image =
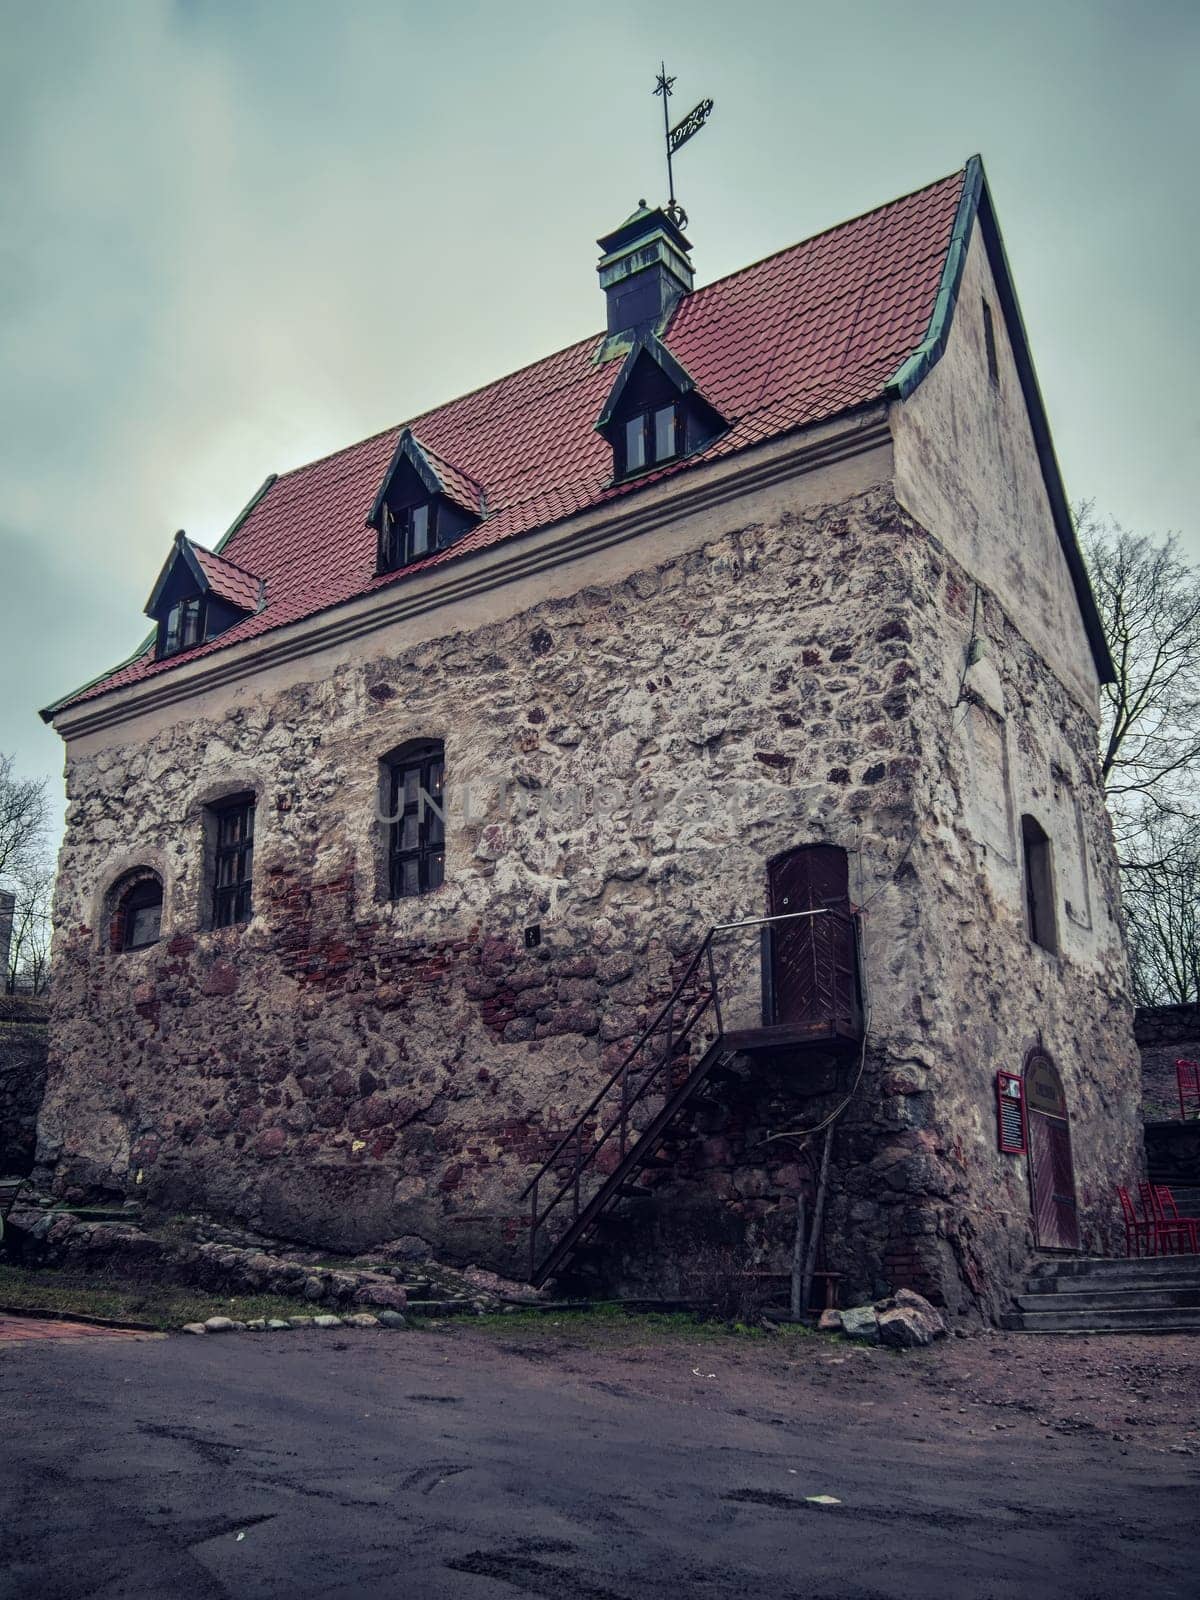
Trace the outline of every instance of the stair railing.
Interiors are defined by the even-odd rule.
[[[824,909],[753,918],[711,926],[665,1004],[636,1040],[624,1058],[563,1135],[518,1198],[529,1201],[529,1269],[531,1281],[537,1272],[539,1234],[550,1216],[569,1200],[571,1212],[568,1228],[578,1224],[581,1212],[581,1185],[584,1174],[615,1135],[618,1142],[618,1166],[630,1150],[630,1121],[633,1111],[659,1087],[669,1098],[674,1067],[699,1024],[711,1013],[715,1029],[714,1044],[723,1038],[724,1024],[713,948],[716,938],[735,930],[825,915]],[[569,1164],[567,1175],[544,1205],[539,1203],[542,1182],[554,1178],[564,1158]],[[663,1047],[639,1075],[634,1064],[658,1034],[664,1033]],[[608,1124],[599,1129],[599,1110],[615,1091],[616,1104]],[[585,1149],[583,1133],[593,1118],[599,1130]],[[676,1008],[682,1009],[683,1022],[676,1028]],[[696,978],[703,968],[703,987],[696,989]]]

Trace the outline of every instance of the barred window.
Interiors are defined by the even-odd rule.
[[[441,741],[424,741],[404,746],[386,760],[389,803],[388,811],[389,843],[388,862],[389,894],[392,899],[421,895],[439,887],[444,881],[445,840],[444,817],[444,747]]]
[[[229,926],[249,920],[252,914],[252,877],[255,807],[255,795],[243,794],[231,797],[210,808],[215,824],[212,875],[212,922],[214,927]]]

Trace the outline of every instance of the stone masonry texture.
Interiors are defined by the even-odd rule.
[[[9,996],[0,998],[0,1176],[27,1175],[33,1168],[36,1144],[36,1123],[46,1080],[48,1003],[43,999]]]
[[[357,664],[240,704],[218,722],[181,710],[170,729],[68,761],[69,812],[56,913],[55,1010],[39,1160],[62,1196],[136,1196],[167,1211],[203,1207],[271,1234],[347,1250],[416,1235],[447,1259],[520,1275],[526,1240],[519,1190],[637,1035],[709,925],[766,912],[766,862],[798,844],[832,842],[850,851],[852,899],[862,905],[869,1035],[862,1059],[796,1058],[758,1083],[743,1060],[725,1101],[710,1101],[675,1138],[691,1240],[732,1227],[765,1270],[785,1262],[800,1173],[794,1146],[763,1138],[852,1097],[835,1135],[825,1256],[850,1297],[908,1285],[956,1312],[996,1312],[1033,1246],[1026,1160],[997,1152],[994,1079],[1038,1043],[1055,1057],[1069,1098],[1081,1227],[1089,1249],[1112,1243],[1112,1185],[1139,1170],[1139,1087],[1108,825],[1096,779],[1093,724],[1000,610],[881,486],[832,505],[746,526],[621,582],[549,601],[513,618]],[[444,739],[448,782],[446,884],[429,896],[390,903],[381,896],[380,758],[411,738]],[[1029,944],[1017,871],[996,832],[1014,824],[1009,764],[1042,803],[1069,818],[1079,879],[1057,957]],[[245,788],[256,791],[255,918],[242,928],[204,929],[204,806]],[[105,938],[106,891],[124,872],[149,864],[164,876],[163,939],[143,952],[112,953]],[[986,699],[1002,687],[1008,755],[991,770]],[[757,984],[757,945],[727,952],[730,990]],[[987,647],[984,690],[963,668],[973,620]],[[526,951],[521,932],[535,923],[542,943]]]
[[[1192,1004],[1138,1007],[1135,1017],[1135,1034],[1141,1057],[1145,1121],[1152,1122],[1179,1118],[1179,1108],[1176,1063],[1180,1058],[1200,1063],[1200,1006]]]

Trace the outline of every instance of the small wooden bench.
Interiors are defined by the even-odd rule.
[[[824,1282],[824,1309],[837,1309],[838,1301],[838,1284],[842,1276],[841,1273],[816,1268],[812,1274],[814,1287],[819,1280]],[[790,1270],[748,1269],[742,1275],[747,1277],[760,1278],[790,1284],[791,1274]]]

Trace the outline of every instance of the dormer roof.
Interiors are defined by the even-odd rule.
[[[145,608],[146,615],[157,618],[164,594],[182,563],[199,593],[212,594],[237,609],[249,613],[258,611],[264,600],[264,581],[228,558],[197,545],[181,529],[175,536],[171,552],[161,571]]]
[[[604,429],[620,411],[622,398],[640,364],[647,360],[658,368],[677,395],[683,396],[696,390],[696,384],[684,367],[652,331],[638,336],[629,350],[595,425],[599,429]]]
[[[478,519],[484,514],[484,497],[482,485],[428,446],[421,443],[408,426],[401,429],[395,448],[371,505],[366,520],[368,525],[378,528],[383,506],[393,482],[406,466],[410,468],[430,495],[440,495],[449,500],[471,518]]]

